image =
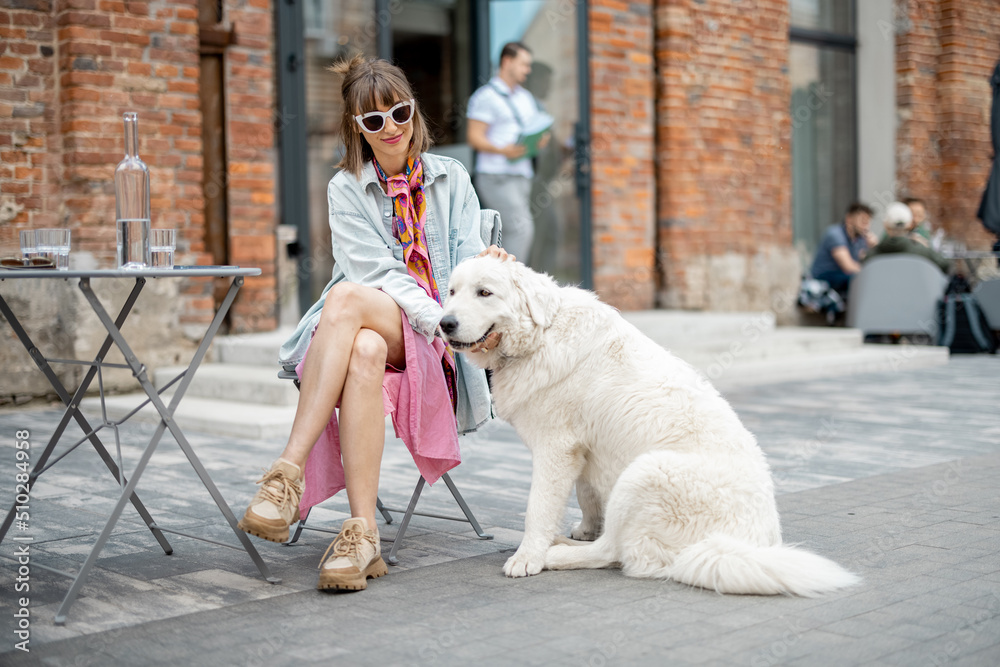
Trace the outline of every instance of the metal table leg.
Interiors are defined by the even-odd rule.
[[[81,384],[71,397],[45,358],[34,344],[4,299],[0,296],[0,311],[40,370],[67,407],[57,427],[41,455],[36,461],[29,476],[29,491],[37,478],[46,468],[46,464],[72,417],[88,435],[89,440],[116,480],[127,484],[114,460],[79,409],[80,401],[89,387],[113,342],[111,335],[106,337]],[[154,520],[136,495],[132,494],[129,499],[166,554],[172,554],[172,548],[161,531],[156,526]],[[122,307],[115,322],[118,328],[124,323],[145,283],[145,279],[139,278]],[[0,529],[0,543],[5,538],[15,516],[16,502],[7,514]]]
[[[165,430],[169,429],[245,550],[266,580],[272,583],[279,583],[281,579],[273,576],[246,534],[237,527],[237,520],[173,418],[176,409],[192,380],[224,318],[244,281],[243,277],[235,277],[232,284],[174,392],[169,407],[165,406],[160,396],[150,382],[144,365],[140,364],[133,351],[90,287],[89,279],[81,278],[79,286],[92,308],[124,356],[127,363],[160,416],[161,420],[126,489],[131,491],[156,447]],[[62,606],[67,609],[89,567],[106,540],[119,516],[124,502],[120,499],[87,562],[81,570]]]
[[[243,282],[243,277],[236,277],[177,387],[168,408],[148,378],[145,366],[141,364],[120,331],[122,321],[113,321],[91,288],[89,278],[81,278],[78,286],[107,331],[110,338],[122,353],[128,365],[159,414],[161,419],[106,523],[86,560],[78,572],[55,616],[55,624],[62,625],[71,606],[110,535],[165,431],[169,428],[172,434],[233,530],[245,550],[266,580],[276,584],[281,580],[272,575],[245,533],[237,528],[235,517],[173,418],[173,414],[194,376],[236,295]],[[199,539],[204,538],[163,528],[150,521],[151,529],[180,534]],[[211,540],[205,540],[225,546],[232,546]]]
[[[125,505],[133,491],[156,447],[164,431],[162,421],[154,434],[153,438],[142,455],[133,473],[131,480],[127,483],[106,524],[99,536],[86,560],[77,573],[71,586],[57,612],[54,620],[56,625],[64,625],[68,611],[113,529]]]

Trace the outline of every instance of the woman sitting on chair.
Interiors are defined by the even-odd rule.
[[[513,258],[495,245],[485,250],[480,231],[480,205],[465,168],[456,160],[427,153],[430,143],[427,127],[404,73],[386,61],[359,57],[333,66],[341,76],[345,110],[340,124],[347,151],[327,190],[335,266],[332,281],[281,349],[282,362],[296,364],[301,384],[296,414],[286,448],[259,482],[260,487],[239,524],[241,530],[274,542],[288,541],[289,526],[299,520],[300,512],[346,488],[351,514],[322,560],[318,589],[360,590],[366,588],[368,578],[386,575],[375,515],[386,415],[392,413],[397,432],[411,451],[422,475],[431,482],[459,462],[457,433],[473,431],[491,416],[486,374],[451,353],[435,335],[451,270],[461,260],[484,253]],[[489,339],[482,345],[492,348],[498,341]]]

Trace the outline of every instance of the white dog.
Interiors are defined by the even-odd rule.
[[[782,543],[770,472],[762,451],[727,402],[697,371],[653,342],[588,291],[558,286],[551,278],[512,261],[483,257],[462,262],[452,275],[441,328],[455,350],[466,353],[479,366],[492,370],[492,389],[498,415],[511,423],[532,453],[533,470],[522,543],[503,568],[510,577],[532,576],[544,569],[603,568],[619,564],[628,576],[665,578],[726,593],[815,595],[857,583],[857,577],[825,558]],[[572,531],[572,540],[556,536],[574,481],[583,519]]]

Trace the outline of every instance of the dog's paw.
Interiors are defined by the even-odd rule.
[[[597,530],[589,526],[585,526],[582,521],[574,525],[570,533],[570,537],[574,540],[583,541],[595,541],[599,535]]]
[[[545,553],[537,554],[524,553],[519,549],[516,553],[507,560],[503,568],[504,574],[509,577],[515,578],[520,577],[531,576],[539,573],[543,569],[545,562]]]
[[[558,534],[553,537],[552,545],[574,545],[574,540],[562,534]]]

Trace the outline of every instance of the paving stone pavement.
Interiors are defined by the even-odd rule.
[[[30,654],[15,650],[16,565],[0,557],[0,665],[277,665],[299,663],[378,665],[752,665],[999,665],[1000,646],[1000,358],[956,357],[945,367],[908,371],[903,354],[898,371],[740,389],[727,395],[768,456],[776,478],[784,535],[860,573],[862,585],[817,599],[718,595],[668,582],[628,579],[616,570],[548,572],[526,579],[506,580],[500,567],[520,540],[531,458],[510,427],[498,421],[463,442],[464,463],[451,475],[494,540],[478,540],[466,524],[415,517],[399,554],[400,564],[362,593],[336,594],[315,592],[316,567],[331,537],[308,530],[294,547],[253,540],[281,584],[267,584],[244,552],[170,535],[175,554],[166,557],[128,507],[62,628],[51,622],[69,581],[39,566],[73,570],[80,565],[115,500],[115,483],[86,443],[40,478],[31,496]],[[159,524],[236,545],[234,537],[176,444],[165,438],[137,490]],[[237,515],[253,493],[257,470],[271,461],[283,442],[259,443],[188,433],[192,445]],[[26,428],[37,452],[60,415],[49,409],[0,411],[0,486],[6,504],[14,485],[14,432]],[[380,494],[389,505],[405,504],[417,475],[401,442],[387,442]],[[309,524],[336,527],[345,518],[346,502],[340,495],[314,511]],[[124,426],[121,435],[126,471],[137,461],[137,443],[151,434],[147,426]],[[421,501],[422,510],[456,512],[445,485],[436,484]],[[13,541],[0,545],[0,555],[13,555]],[[382,527],[383,538],[394,536],[395,525]],[[571,507],[566,526],[580,515]]]

